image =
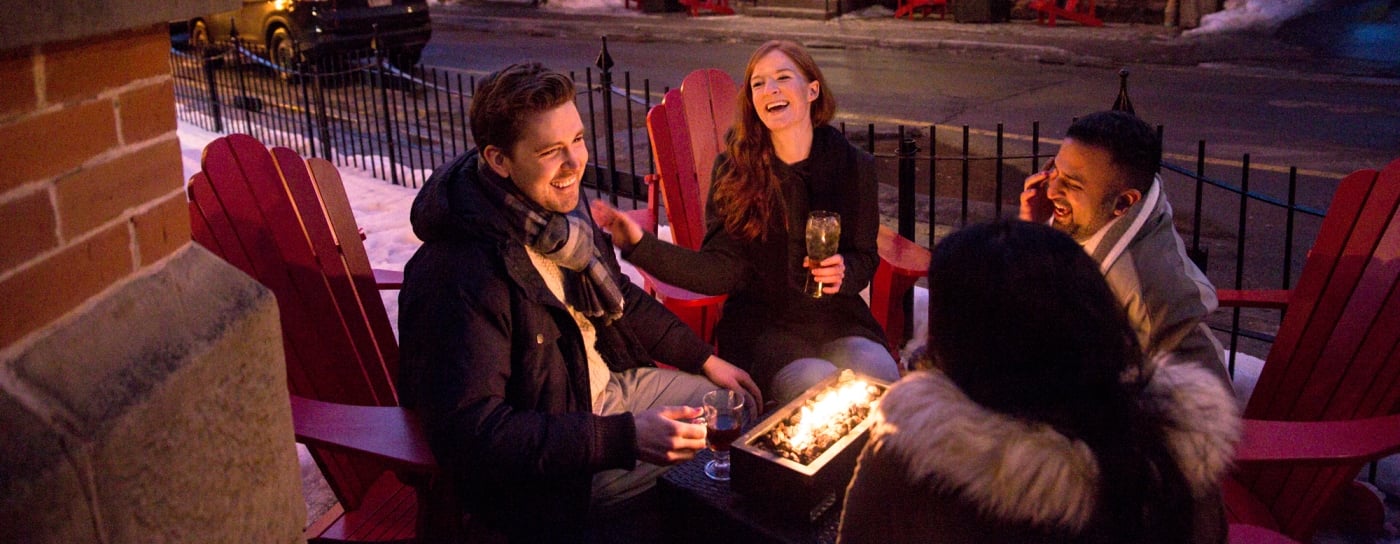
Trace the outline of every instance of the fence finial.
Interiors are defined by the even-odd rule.
[[[1120,87],[1118,95],[1112,107],[1112,110],[1125,112],[1135,115],[1135,111],[1127,92],[1127,80],[1130,72],[1125,68],[1119,70],[1120,83]]]
[[[609,53],[607,45],[607,37],[603,35],[602,39],[603,45],[600,53],[595,62],[596,66],[605,72],[608,72],[614,66],[614,62]]]

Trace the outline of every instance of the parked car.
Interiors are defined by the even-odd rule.
[[[394,66],[405,69],[416,65],[432,32],[427,0],[244,0],[241,9],[201,16],[172,24],[172,38],[179,41],[182,36],[190,47],[217,47],[228,42],[235,29],[241,42],[266,50],[268,58],[280,65],[291,66],[300,52],[310,62],[347,51],[368,50],[373,39],[377,48],[384,52]]]

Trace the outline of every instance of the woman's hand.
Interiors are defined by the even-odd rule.
[[[822,284],[822,293],[831,295],[839,292],[844,277],[845,269],[844,258],[840,253],[819,262],[814,262],[811,258],[804,257],[803,266],[810,269],[813,276],[813,280]]]
[[[603,200],[594,200],[590,203],[590,207],[594,222],[612,235],[614,244],[624,252],[628,252],[641,240],[643,233],[642,229],[630,216],[617,210]]]
[[[718,386],[739,392],[747,397],[746,401],[751,408],[750,415],[755,416],[762,413],[763,401],[760,389],[747,372],[712,354],[705,362],[702,367],[703,374]]]

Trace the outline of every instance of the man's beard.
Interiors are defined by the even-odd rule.
[[[1108,223],[1112,216],[1113,206],[1116,198],[1105,198],[1099,205],[1098,213],[1094,217],[1103,219],[1092,223],[1081,223],[1073,220],[1078,216],[1077,211],[1072,206],[1068,221],[1063,222],[1057,217],[1052,216],[1052,226],[1057,229],[1067,234],[1077,242],[1082,244],[1091,238]]]

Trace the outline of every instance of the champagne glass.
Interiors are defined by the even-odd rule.
[[[838,213],[824,210],[815,210],[810,213],[807,221],[805,234],[806,238],[807,255],[815,264],[836,254],[839,246],[840,232],[840,218]],[[813,298],[821,298],[826,295],[822,292],[823,284],[815,281],[809,272],[805,289],[806,293]]]
[[[729,455],[732,442],[741,435],[745,408],[745,397],[741,393],[726,389],[719,389],[705,394],[702,401],[706,428],[706,444],[714,454],[714,459],[705,464],[705,473],[709,478],[720,481],[728,481],[730,477],[730,464]]]

